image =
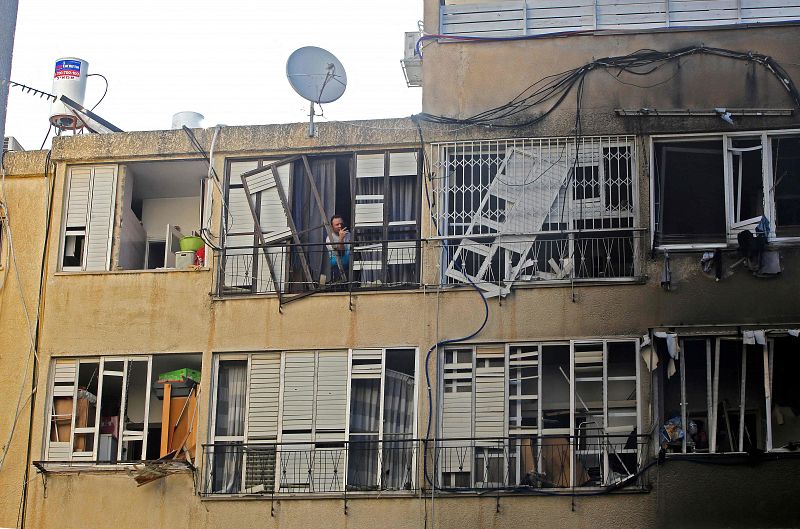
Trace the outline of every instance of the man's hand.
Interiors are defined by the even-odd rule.
[[[349,233],[346,228],[341,228],[339,231],[338,235],[339,243],[344,242],[346,235]]]

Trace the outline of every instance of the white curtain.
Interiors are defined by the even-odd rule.
[[[369,379],[353,379],[351,389],[350,428],[350,440],[348,452],[348,486],[353,489],[373,489],[378,487],[378,463],[379,445],[378,440],[379,428],[381,381],[378,377]]]
[[[218,381],[216,412],[215,435],[229,437],[244,436],[245,403],[247,372],[247,361],[230,361],[220,363]],[[240,442],[236,444],[215,444],[214,451],[213,476],[214,492],[225,493],[232,493],[239,492],[241,485],[242,459],[243,449]]]
[[[396,490],[410,487],[412,474],[413,436],[413,422],[414,376],[387,369],[385,375],[383,431],[383,449],[382,488]]]

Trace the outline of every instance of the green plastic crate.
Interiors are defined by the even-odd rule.
[[[183,382],[190,380],[199,383],[201,379],[201,373],[196,370],[188,368],[184,368],[160,374],[158,377],[158,383]]]

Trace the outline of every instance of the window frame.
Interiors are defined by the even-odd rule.
[[[602,435],[606,437],[623,437],[631,434],[614,431],[608,424],[609,410],[608,381],[627,379],[631,377],[608,376],[609,347],[610,343],[626,343],[634,346],[636,417],[634,427],[638,435],[642,435],[642,376],[641,340],[633,337],[612,337],[608,338],[587,338],[549,341],[509,342],[504,344],[505,393],[504,402],[504,429],[502,438],[509,444],[515,439],[535,438],[540,439],[569,436],[570,440],[582,435],[576,425],[576,417],[579,411],[576,396],[575,354],[577,345],[603,344],[603,370],[602,387],[603,416]],[[569,350],[569,428],[545,428],[543,417],[543,397],[542,348],[548,346],[567,346]],[[537,360],[537,427],[518,426],[514,428],[510,427],[511,417],[510,403],[511,397],[511,360],[512,348],[538,347]],[[446,380],[465,376],[463,362],[455,362],[453,376],[447,377],[447,352],[471,350],[472,362],[470,387],[472,392],[471,421],[473,459],[477,460],[481,440],[474,435],[477,414],[476,401],[477,363],[478,349],[492,344],[465,344],[445,348],[438,361],[437,422],[436,432],[444,447],[448,449],[448,439],[443,436],[444,421],[444,395],[449,385]],[[571,461],[585,451],[576,448],[576,444],[570,442],[569,452]],[[471,482],[478,485],[476,468],[472,465],[468,470]],[[439,466],[437,479],[444,484],[443,470]],[[570,473],[570,486],[574,485],[575,475]],[[637,448],[640,458],[642,451]]]
[[[770,244],[800,244],[800,237],[786,236],[780,237],[776,236],[776,204],[774,196],[774,182],[772,152],[772,138],[784,136],[800,136],[800,129],[778,129],[774,130],[696,133],[690,134],[665,134],[651,135],[649,139],[649,171],[650,245],[654,250],[663,251],[717,249],[729,248],[734,244],[731,239],[739,230],[750,225],[753,218],[737,222],[735,218],[735,184],[733,172],[733,158],[731,140],[736,139],[758,138],[761,140],[762,170],[763,210],[770,222],[768,240]],[[656,144],[675,142],[681,143],[719,139],[722,143],[723,151],[719,154],[723,155],[726,240],[724,243],[703,242],[671,244],[657,244],[656,217],[656,159],[655,152]]]
[[[47,403],[45,407],[44,438],[42,445],[42,461],[51,462],[49,455],[54,407],[56,367],[59,363],[74,362],[76,368],[72,396],[72,407],[70,423],[69,457],[68,461],[60,460],[52,460],[53,463],[83,463],[114,467],[118,465],[134,464],[146,460],[149,419],[152,391],[145,391],[145,400],[143,416],[143,427],[141,439],[127,439],[129,440],[142,440],[142,450],[138,458],[121,461],[125,432],[125,422],[122,418],[126,408],[126,399],[129,388],[129,363],[134,362],[147,363],[147,389],[152,388],[153,374],[153,355],[126,355],[124,356],[101,356],[53,358],[48,379]],[[101,406],[103,395],[103,377],[107,376],[118,376],[122,379],[119,423],[116,428],[117,440],[116,461],[99,461],[98,456],[100,433]],[[91,364],[96,362],[98,371],[97,375],[98,385],[94,425],[90,427],[75,427],[77,394],[79,389],[79,376],[81,364]],[[91,451],[78,452],[79,456],[75,458],[74,443],[76,435],[86,435],[93,434],[93,445]],[[117,370],[106,370],[105,366],[106,362],[123,362],[123,370],[120,375]]]
[[[721,354],[721,342],[725,341],[737,343],[739,347],[738,362],[746,367],[746,354],[759,355],[763,371],[756,374],[764,384],[769,384],[769,391],[764,391],[765,386],[759,388],[764,393],[758,396],[764,400],[759,405],[765,414],[764,431],[764,453],[779,453],[783,451],[773,447],[772,416],[773,367],[775,351],[775,336],[770,332],[780,332],[781,329],[765,329],[765,344],[751,344],[762,351],[748,351],[741,332],[727,332],[718,334],[682,332],[676,332],[680,347],[679,366],[674,376],[678,376],[678,383],[680,394],[680,410],[681,424],[687,424],[689,413],[686,407],[686,382],[685,363],[682,358],[685,353],[684,341],[706,341],[707,366],[711,365],[711,372],[706,371],[706,406],[709,412],[715,413],[713,399],[710,403],[707,398],[718,399],[717,409],[724,399],[716,395],[715,386],[718,390],[719,369],[714,369],[718,364],[717,354]],[[738,389],[739,405],[728,410],[739,414],[739,418],[734,430],[737,435],[737,449],[727,452],[718,450],[718,420],[712,421],[706,418],[712,428],[708,428],[708,450],[703,452],[688,452],[687,447],[687,439],[684,434],[679,452],[668,452],[669,457],[724,454],[745,454],[744,445],[745,420],[747,408],[747,395],[748,373],[745,367],[740,369],[741,378]],[[658,426],[658,446],[661,442],[661,429],[665,421],[670,418],[666,416],[665,401],[667,381],[663,374],[659,379],[660,409],[656,410],[656,416],[661,418],[661,422]],[[653,356],[658,357],[654,349]]]
[[[117,190],[119,181],[120,163],[102,163],[100,164],[90,164],[68,165],[65,171],[65,180],[63,190],[61,218],[61,224],[59,232],[58,257],[58,264],[56,270],[62,272],[107,272],[111,270],[111,263],[113,256],[113,241],[116,221],[117,199]],[[99,168],[112,168],[114,173],[111,194],[111,208],[109,226],[107,237],[107,253],[103,270],[87,270],[87,250],[91,219],[92,198],[95,184],[95,171]],[[89,178],[87,202],[87,210],[85,214],[85,224],[82,229],[67,227],[70,199],[70,192],[73,182],[72,170],[81,168],[90,170],[91,174]],[[66,245],[66,239],[68,235],[80,236],[84,237],[83,247],[81,257],[81,264],[77,266],[64,266],[63,262]]]
[[[414,384],[412,406],[413,417],[412,424],[413,428],[412,439],[416,441],[419,431],[420,367],[419,348],[415,346],[400,345],[394,346],[356,348],[326,348],[286,350],[271,350],[240,352],[214,352],[213,357],[211,387],[211,396],[209,403],[208,431],[206,437],[208,444],[213,446],[218,443],[240,443],[253,446],[257,445],[272,446],[279,449],[285,443],[292,443],[296,441],[284,441],[282,423],[283,409],[286,396],[284,381],[286,357],[295,353],[315,353],[315,389],[318,382],[316,371],[319,361],[319,352],[347,352],[347,367],[346,388],[347,400],[342,438],[345,446],[350,442],[351,433],[350,429],[351,393],[353,380],[371,378],[353,374],[353,363],[354,351],[379,351],[381,356],[380,373],[381,391],[378,442],[381,446],[384,441],[383,423],[386,362],[387,352],[393,350],[405,350],[414,355]],[[275,439],[248,440],[249,432],[250,388],[252,359],[254,355],[273,354],[279,355],[280,373],[278,388],[278,400],[277,429]],[[246,388],[243,431],[242,436],[216,436],[219,363],[232,360],[246,361]],[[340,443],[327,438],[316,439],[317,420],[315,395],[312,407],[311,439],[297,448],[315,451]],[[213,451],[210,456],[206,456],[204,475],[204,489],[207,494],[235,496],[245,494],[245,486],[246,472],[242,471],[241,483],[237,492],[225,493],[210,490],[213,465]],[[345,451],[342,493],[359,492],[347,490],[347,475],[348,459]],[[292,494],[292,491],[281,490],[277,472],[279,467],[276,462],[275,490],[273,494]],[[415,470],[420,456],[414,449],[411,464]],[[414,470],[411,477],[415,483],[419,478]],[[243,471],[246,467],[246,453],[242,461]],[[305,493],[316,494],[320,492],[310,490]]]

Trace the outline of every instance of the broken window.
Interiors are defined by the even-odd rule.
[[[683,244],[709,242],[724,243],[726,239],[724,154],[722,140],[659,142],[654,144],[654,187],[656,210],[656,233],[658,244]]]
[[[741,339],[734,337],[686,337],[680,338],[680,350],[675,373],[670,376],[668,371],[664,380],[664,423],[660,430],[660,444],[669,451],[680,453],[702,452],[709,453],[741,452],[768,448],[768,423],[770,417],[765,412],[765,365],[771,357],[772,341],[761,344],[744,344]]]
[[[464,142],[433,145],[435,228],[443,239],[443,281],[450,283],[474,283],[489,295],[505,295],[516,282],[573,278],[630,277],[633,273],[632,243],[602,244],[609,236],[632,241],[635,215],[634,198],[634,151],[632,138],[585,138],[577,142],[567,139],[537,139]],[[586,244],[575,244],[578,237],[594,241],[592,249],[605,265],[599,268],[587,261]],[[622,256],[611,254],[621,249],[627,252]],[[614,233],[600,233],[604,230],[621,230]],[[583,265],[578,273],[578,261]]]
[[[228,214],[226,218],[223,286],[223,292],[276,292],[280,295],[302,294],[322,287],[337,290],[359,287],[416,284],[418,276],[418,253],[419,171],[417,154],[414,150],[370,154],[311,156],[298,156],[281,160],[238,162],[230,162],[227,195]],[[333,215],[340,215],[351,237],[341,250],[331,243]]]
[[[207,449],[209,474],[205,491],[211,494],[294,492],[341,492],[347,490],[402,490],[411,488],[414,458],[416,355],[415,349],[377,349],[271,352],[217,357],[217,375],[213,425],[213,445]]]
[[[197,417],[196,386],[200,381],[200,355],[159,355],[153,356],[110,357],[83,359],[60,359],[55,361],[52,374],[49,433],[45,450],[47,460],[66,463],[79,462],[116,463],[158,459],[165,456],[191,460],[194,456]]]
[[[140,162],[125,164],[123,174],[124,183],[120,214],[118,268],[126,270],[135,270],[186,267],[202,262],[185,253],[181,255],[180,239],[187,236],[197,236],[205,226],[201,226],[201,205],[208,165],[201,161],[170,161],[166,162]]]
[[[778,237],[795,237],[800,236],[800,136],[775,136],[771,138],[772,156],[772,170],[771,191],[774,198],[775,216],[775,229]]]
[[[635,472],[638,467],[639,448],[638,347],[633,339],[511,345],[506,347],[485,345],[446,350],[442,357],[441,432],[437,450],[438,474],[441,486],[447,488],[486,488],[523,486],[560,487],[609,484]]]
[[[739,233],[747,229],[754,235],[763,228],[762,219],[766,216],[770,230],[768,237],[792,237],[800,235],[800,210],[797,205],[800,194],[800,179],[793,177],[798,171],[800,156],[800,141],[796,136],[765,133],[744,133],[704,139],[662,139],[653,143],[653,182],[655,245],[660,246],[699,244],[736,244]]]

